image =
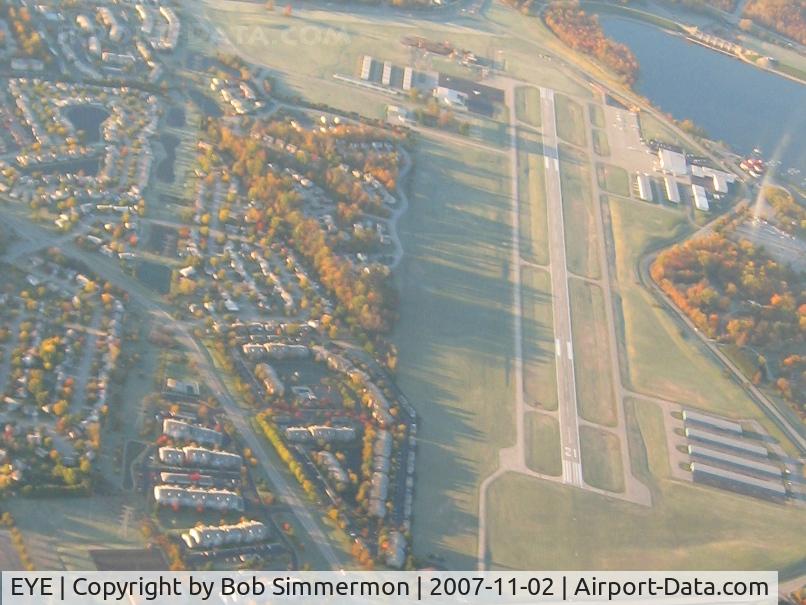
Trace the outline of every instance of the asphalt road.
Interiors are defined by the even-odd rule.
[[[554,100],[554,91],[540,88],[544,154],[547,194],[547,204],[553,319],[555,337],[556,369],[558,396],[558,414],[562,455],[562,475],[564,483],[584,488],[579,440],[578,415],[573,348],[564,223]]]
[[[150,292],[123,272],[117,264],[96,254],[85,252],[64,238],[54,238],[52,233],[9,212],[0,210],[3,222],[14,229],[18,237],[31,243],[24,246],[25,255],[31,254],[39,249],[59,244],[59,249],[67,256],[83,261],[100,277],[127,292],[132,300],[148,311],[157,323],[161,323],[168,329],[172,328],[175,335],[184,344],[195,359],[200,376],[219,400],[235,428],[246,444],[253,452],[272,485],[277,496],[286,503],[332,569],[340,569],[342,565],[326,536],[313,517],[307,505],[300,498],[269,458],[263,441],[254,431],[244,411],[230,395],[217,372],[207,349],[198,342],[185,324],[172,318],[164,306],[153,298]],[[9,253],[7,260],[12,262],[19,257],[19,247]]]

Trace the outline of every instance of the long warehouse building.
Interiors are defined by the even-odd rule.
[[[710,208],[706,192],[704,188],[700,185],[692,184],[692,190],[695,207],[699,210],[704,212],[708,212]]]
[[[689,444],[688,449],[689,455],[694,459],[700,461],[708,461],[732,467],[742,472],[750,472],[775,478],[781,479],[783,474],[780,468],[774,465],[726,453],[703,446]]]
[[[721,447],[751,455],[767,458],[769,453],[765,447],[743,440],[708,432],[694,427],[685,427],[685,435],[688,439]]]
[[[675,204],[679,204],[681,200],[677,183],[673,176],[667,175],[664,178],[664,185],[665,187],[667,200]]]
[[[694,481],[711,485],[749,495],[774,499],[786,499],[787,492],[781,482],[759,479],[738,473],[722,469],[701,463],[697,462],[690,464]]]
[[[648,174],[639,173],[636,177],[637,179],[638,191],[640,199],[647,201],[653,201],[653,194],[650,180]]]
[[[709,427],[715,428],[738,435],[743,435],[743,430],[742,425],[736,422],[701,413],[693,410],[683,410],[682,417],[684,421]]]
[[[370,79],[371,71],[373,63],[373,59],[370,55],[365,55],[362,61],[361,74],[360,76],[362,80],[367,81]]]

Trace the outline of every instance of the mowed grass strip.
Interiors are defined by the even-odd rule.
[[[537,136],[524,133],[519,142],[518,161],[518,183],[520,200],[519,225],[521,240],[521,253],[525,260],[541,265],[548,265],[549,261],[548,243],[545,171],[542,149]]]
[[[592,134],[592,141],[595,152],[600,156],[610,156],[610,149],[607,136],[604,130],[593,129]]]
[[[590,170],[587,155],[566,146],[560,146],[560,172],[568,267],[575,274],[596,279],[600,278],[599,249],[599,240],[596,229],[595,207],[592,199]]]
[[[560,476],[562,472],[562,464],[560,450],[559,424],[553,416],[536,412],[525,415],[525,428],[527,445],[526,450],[526,464],[532,471],[553,476]]]
[[[588,421],[607,426],[615,426],[617,422],[617,411],[612,378],[612,350],[606,321],[604,296],[600,287],[572,277],[569,281],[569,290],[571,306],[574,359],[578,405],[581,416]]]
[[[669,472],[661,410],[653,403],[641,401],[637,407],[639,426],[634,428],[647,453],[636,452],[652,472],[653,506],[648,508],[514,473],[508,473],[492,484],[489,494],[487,516],[491,569],[740,569],[796,569],[803,560],[803,537],[791,528],[806,525],[806,510],[800,507],[783,506],[717,489],[667,479]]]
[[[507,157],[468,147],[453,146],[426,136],[418,142],[416,165],[411,184],[410,209],[399,221],[399,231],[406,255],[395,273],[400,293],[400,318],[393,338],[399,349],[398,383],[420,415],[419,445],[414,514],[420,521],[414,528],[414,547],[418,557],[438,556],[447,568],[467,569],[476,564],[479,483],[497,467],[499,450],[514,443],[513,341],[511,249],[501,243],[511,241],[512,204]]]
[[[555,102],[555,109],[557,124],[557,134],[565,141],[580,147],[584,147],[587,145],[586,130],[586,124],[583,106],[565,95],[558,94],[554,96]]]
[[[541,126],[541,102],[539,89],[529,86],[518,86],[515,90],[516,116],[518,120],[525,123],[538,128]]]
[[[596,172],[597,170],[597,179],[599,187],[610,193],[616,194],[625,197],[630,197],[630,191],[631,191],[629,174],[625,169],[620,167],[602,163],[597,163]]]
[[[546,271],[525,265],[522,269],[522,296],[523,318],[522,322],[524,367],[524,398],[528,404],[547,410],[557,410],[556,374],[550,276]]]
[[[794,446],[757,406],[738,382],[726,374],[701,343],[674,319],[670,311],[655,298],[641,283],[636,269],[639,259],[649,251],[681,238],[689,230],[683,215],[652,206],[610,197],[609,204],[621,303],[620,328],[626,360],[626,383],[637,391],[663,397],[732,418],[755,418],[791,453],[795,452]]]
[[[735,417],[757,416],[757,408],[739,386],[725,377],[721,370],[641,284],[636,269],[639,258],[648,251],[682,235],[687,229],[684,216],[652,207],[610,197],[609,204],[616,254],[616,273],[621,295],[624,337],[629,371],[629,381],[635,389],[683,402],[717,413]]]
[[[608,431],[585,425],[580,427],[580,440],[583,474],[583,478],[588,485],[609,491],[619,493],[624,491],[624,479],[620,439]]]
[[[639,123],[642,137],[646,140],[656,140],[672,144],[681,147],[690,152],[697,153],[697,149],[694,149],[680,137],[669,129],[669,127],[650,114],[642,110],[639,115]]]

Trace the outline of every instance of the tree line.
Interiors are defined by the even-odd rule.
[[[750,0],[744,9],[744,15],[756,22],[796,41],[802,44],[806,44],[806,0]]]
[[[638,62],[635,56],[627,46],[610,39],[604,34],[597,16],[588,14],[581,9],[578,2],[556,2],[549,5],[544,14],[545,21],[550,30],[565,44],[575,50],[595,58],[615,73],[626,83],[630,85],[634,83],[638,70]]]
[[[806,281],[803,274],[767,255],[763,249],[744,239],[731,239],[732,231],[719,230],[673,246],[660,254],[651,267],[652,278],[679,309],[686,314],[701,332],[721,343],[730,344],[750,352],[757,352],[758,370],[752,380],[758,383],[770,378],[784,397],[797,404],[802,412],[806,410],[806,362],[801,355],[792,355],[803,349],[806,338]]]

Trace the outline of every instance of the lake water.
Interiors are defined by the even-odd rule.
[[[759,148],[766,159],[779,158],[785,168],[799,168],[802,172],[798,181],[806,175],[806,86],[754,67],[738,60],[698,45],[648,24],[602,14],[600,21],[607,35],[630,46],[639,61],[640,70],[635,89],[657,107],[679,119],[691,118],[711,138],[724,141],[737,153],[750,154],[754,148]]]

